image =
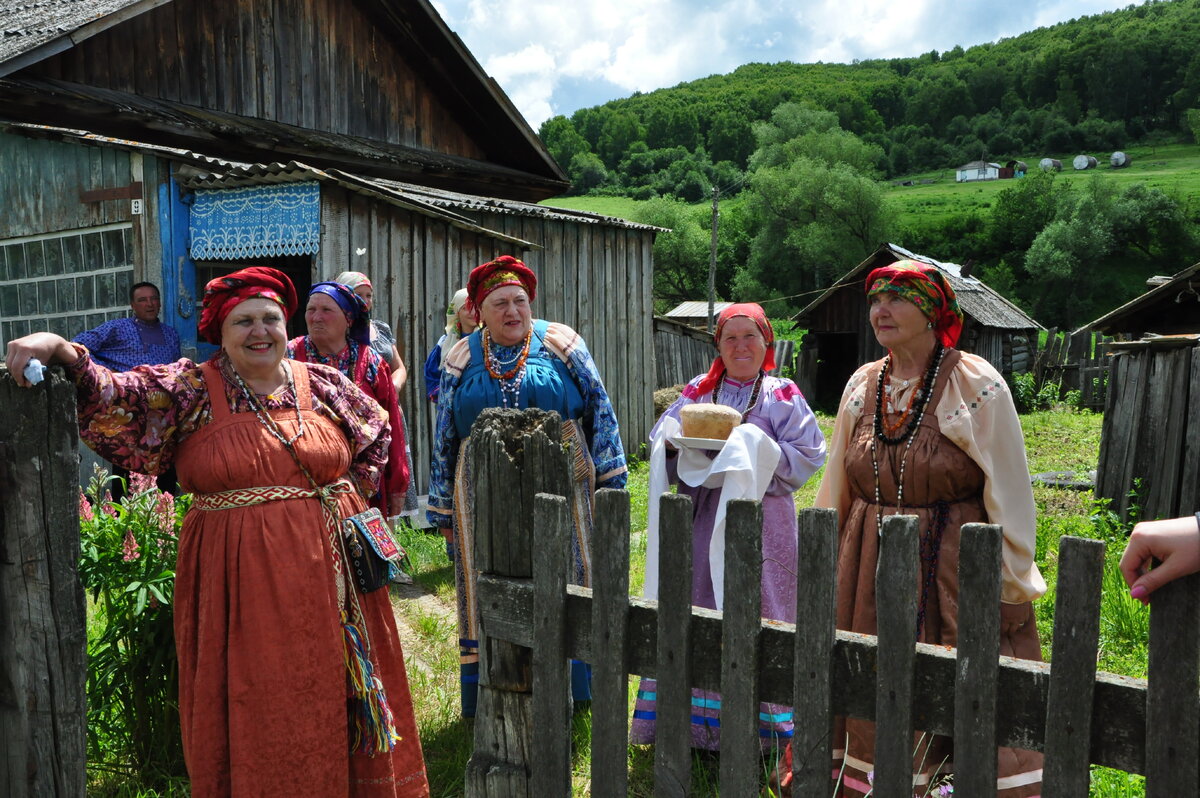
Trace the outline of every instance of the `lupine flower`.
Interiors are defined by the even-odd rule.
[[[128,530],[125,536],[123,546],[123,560],[127,562],[133,561],[139,558],[139,546],[133,534],[132,530]]]
[[[162,492],[158,499],[155,510],[157,517],[160,530],[164,535],[174,537],[174,532],[175,512],[174,499],[171,493],[167,492]]]
[[[79,497],[79,513],[82,521],[92,521],[94,518],[94,514],[91,505],[83,491],[81,489]]]
[[[131,471],[129,481],[130,493],[136,495],[150,490],[156,486],[156,482],[154,477],[144,474]]]

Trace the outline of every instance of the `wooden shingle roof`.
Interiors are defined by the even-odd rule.
[[[8,74],[63,50],[124,20],[169,1],[164,0],[10,0],[0,4],[0,75]]]

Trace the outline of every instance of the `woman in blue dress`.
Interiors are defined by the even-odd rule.
[[[461,655],[462,711],[467,718],[475,715],[478,674],[478,620],[473,563],[473,526],[468,463],[469,433],[474,420],[485,408],[537,408],[558,413],[563,420],[563,438],[574,458],[574,494],[570,499],[575,531],[573,538],[574,567],[571,582],[589,587],[593,495],[597,488],[624,488],[626,481],[626,463],[614,410],[582,337],[565,325],[532,318],[531,304],[536,295],[537,279],[532,271],[513,256],[503,256],[473,269],[466,288],[480,325],[473,333],[459,340],[445,357],[436,413],[436,431],[431,469],[428,519],[457,548],[455,562]],[[575,700],[591,698],[585,666],[576,663],[572,671]]]

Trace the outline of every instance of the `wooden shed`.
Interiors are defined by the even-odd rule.
[[[1144,294],[1080,328],[1078,332],[1092,331],[1123,338],[1139,338],[1148,333],[1162,335],[1200,333],[1200,262],[1164,279],[1155,279],[1156,285]]]
[[[653,228],[607,217],[532,204],[566,189],[566,177],[525,121],[425,0],[240,0],[236,3],[193,0],[51,0],[0,8],[0,192],[6,202],[0,225],[0,342],[40,328],[71,335],[128,311],[127,287],[149,279],[163,288],[163,318],[180,330],[187,354],[206,354],[194,331],[204,281],[253,261],[288,271],[300,289],[349,268],[366,272],[376,284],[376,313],[398,330],[411,376],[403,401],[413,439],[417,478],[424,486],[431,423],[420,372],[424,357],[442,330],[445,305],[473,266],[504,252],[522,256],[540,276],[535,313],[576,327],[588,341],[613,400],[630,451],[645,439],[652,414],[653,361],[651,283]]]
[[[883,357],[885,350],[878,344],[870,327],[863,281],[872,269],[903,259],[912,259],[931,264],[941,270],[955,291],[964,316],[964,328],[957,348],[983,356],[1006,377],[1032,368],[1038,331],[1044,328],[1016,306],[975,277],[963,274],[962,267],[912,253],[894,244],[885,244],[819,296],[795,317],[796,325],[808,330],[796,359],[796,383],[817,406],[829,409],[836,408],[846,381],[858,366]]]

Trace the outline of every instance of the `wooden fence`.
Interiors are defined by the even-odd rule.
[[[1188,515],[1200,508],[1200,413],[1196,412],[1200,397],[1200,341],[1195,337],[1180,336],[1108,344],[1114,353],[1102,434],[1095,494],[1111,500],[1113,508],[1125,516],[1134,502],[1139,506],[1140,517],[1150,519]]]
[[[1110,357],[1112,338],[1093,332],[1059,333],[1055,327],[1048,330],[1046,346],[1037,351],[1033,369],[1038,387],[1047,382],[1059,383],[1064,391],[1077,390],[1081,392],[1081,406],[1094,411],[1104,411],[1109,377]]]
[[[960,560],[959,650],[916,643],[917,519],[903,515],[885,521],[877,580],[880,637],[834,630],[836,519],[828,509],[800,512],[797,625],[760,621],[761,509],[757,502],[731,502],[726,529],[725,614],[691,607],[691,509],[688,497],[662,496],[659,602],[629,598],[629,497],[623,490],[596,493],[592,589],[565,584],[571,536],[567,499],[543,492],[568,473],[556,422],[541,426],[524,421],[495,425],[473,441],[480,618],[480,709],[466,782],[467,796],[558,796],[571,794],[569,657],[589,661],[593,668],[591,795],[626,795],[630,673],[658,678],[658,743],[655,749],[655,790],[658,795],[688,795],[690,771],[690,686],[722,691],[720,794],[757,796],[762,776],[758,731],[759,700],[794,706],[798,722],[793,740],[795,796],[830,794],[831,728],[835,714],[876,720],[875,795],[910,797],[913,729],[954,736],[956,795],[994,796],[997,744],[1045,751],[1044,795],[1088,796],[1089,762],[1145,775],[1148,797],[1197,795],[1200,752],[1200,576],[1180,580],[1156,595],[1151,616],[1149,681],[1096,673],[1103,543],[1067,537],[1060,544],[1052,666],[998,656],[1001,531],[990,524],[965,525]]]

